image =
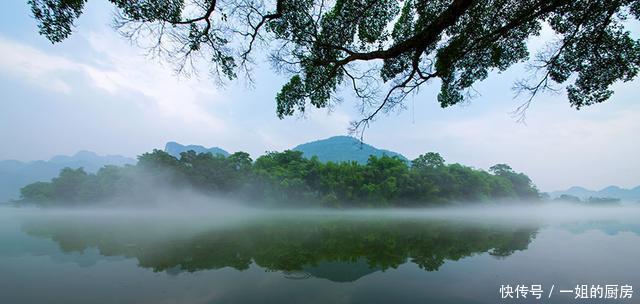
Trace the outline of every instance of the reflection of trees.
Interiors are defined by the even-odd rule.
[[[331,220],[295,219],[278,218],[196,231],[167,222],[157,221],[144,222],[129,220],[110,221],[61,219],[36,220],[25,223],[23,228],[28,234],[53,239],[64,252],[81,251],[91,247],[97,247],[101,254],[107,256],[121,255],[138,259],[140,266],[158,271],[179,270],[192,272],[202,270],[230,267],[240,270],[248,269],[252,262],[268,270],[292,272],[308,269],[323,272],[317,268],[328,263],[365,264],[371,269],[382,269],[395,268],[409,260],[427,271],[436,271],[447,260],[457,260],[473,255],[487,252],[495,256],[507,256],[519,250],[524,250],[535,236],[536,228],[507,226],[473,225],[441,221],[376,219],[360,220],[336,219]]]

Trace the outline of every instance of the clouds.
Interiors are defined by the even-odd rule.
[[[62,79],[58,73],[69,71],[76,71],[81,70],[81,67],[73,62],[64,58],[48,55],[38,50],[23,44],[0,37],[0,69],[15,76],[21,77],[29,81],[33,84],[56,92],[68,94],[71,90],[71,85]]]
[[[273,73],[266,62],[259,62],[254,70],[255,88],[249,90],[240,82],[229,82],[226,88],[217,87],[207,76],[188,78],[175,76],[172,68],[142,55],[143,51],[129,44],[106,25],[105,5],[90,1],[88,9],[82,16],[78,30],[69,40],[54,46],[33,41],[37,36],[35,27],[23,35],[9,35],[10,27],[0,29],[0,88],[3,92],[0,114],[0,142],[11,143],[0,150],[0,159],[14,158],[24,160],[45,159],[57,154],[72,154],[81,149],[92,150],[101,154],[120,154],[132,156],[163,146],[167,141],[222,147],[230,151],[244,150],[256,156],[267,150],[284,150],[304,142],[347,133],[350,121],[361,117],[356,108],[357,100],[345,92],[344,101],[330,113],[310,107],[305,118],[276,119],[274,97],[287,79]],[[429,84],[407,104],[407,111],[380,117],[365,134],[365,140],[374,145],[399,152],[410,158],[429,151],[441,152],[449,162],[459,162],[485,169],[496,163],[507,163],[531,176],[543,190],[554,190],[576,185],[598,188],[611,184],[634,186],[640,183],[640,142],[637,135],[640,131],[640,111],[638,82],[617,86],[612,101],[577,111],[569,107],[564,95],[540,95],[528,112],[527,125],[517,123],[509,114],[517,105],[512,98],[511,84],[522,76],[522,69],[517,67],[504,73],[492,75],[476,87],[480,95],[467,106],[441,109],[436,101],[438,83]],[[26,9],[10,15],[16,24],[24,24],[29,17]]]
[[[210,83],[197,80],[177,77],[170,68],[164,67],[152,61],[151,62],[113,33],[109,32],[97,33],[92,31],[87,38],[89,44],[93,50],[101,54],[106,59],[99,65],[109,67],[107,70],[88,66],[85,70],[96,86],[112,93],[122,90],[128,90],[137,92],[149,98],[155,105],[161,114],[167,117],[178,117],[183,124],[200,126],[221,133],[225,131],[225,123],[213,113],[207,110],[205,104],[209,105],[224,102],[221,97]]]
[[[47,128],[41,129],[52,142],[68,136],[66,148],[60,149],[60,143],[30,140],[35,147],[21,149],[43,151],[37,158],[46,158],[59,153],[72,153],[78,149],[92,149],[98,152],[123,154],[131,156],[156,148],[161,148],[166,141],[175,140],[182,142],[224,147],[228,149],[249,151],[255,156],[267,150],[280,150],[310,139],[345,133],[350,117],[339,111],[328,117],[325,110],[311,110],[304,119],[279,120],[275,117],[273,98],[278,87],[273,85],[274,77],[270,72],[255,76],[266,85],[255,91],[249,90],[238,83],[231,83],[228,91],[216,86],[210,78],[177,76],[172,69],[142,55],[142,50],[132,46],[106,26],[90,31],[75,34],[73,43],[79,44],[63,55],[59,54],[67,45],[32,46],[23,42],[0,37],[0,50],[3,55],[0,61],[0,74],[14,81],[21,82],[32,89],[18,91],[14,88],[6,87],[27,103],[16,100],[5,100],[5,107],[9,107],[4,124],[10,128],[19,126],[22,119],[33,121],[34,117],[19,117],[9,114],[21,112],[30,104],[42,103],[48,109],[56,99],[62,101],[55,105],[57,113],[33,122]],[[17,149],[0,157],[24,159],[25,155]],[[108,136],[86,142],[91,130]],[[108,141],[115,147],[107,151],[99,151]],[[66,124],[70,120],[82,125],[80,130]],[[81,118],[77,111],[81,109],[84,116],[90,115],[92,119]],[[5,130],[4,138],[17,138]],[[44,154],[51,147],[57,147],[55,151]]]
[[[489,115],[470,120],[450,122],[436,127],[442,131],[442,137],[455,144],[451,148],[452,158],[486,168],[497,162],[506,162],[530,175],[542,189],[551,190],[564,188],[576,184],[598,189],[609,184],[615,184],[632,187],[640,183],[639,177],[640,165],[636,156],[640,151],[640,141],[634,140],[640,128],[638,117],[638,108],[626,111],[617,111],[599,119],[594,119],[574,113],[568,114],[559,109],[549,109],[552,107],[544,107],[535,112],[547,112],[546,116],[533,120],[527,125],[517,124],[498,115]]]
[[[17,138],[12,132],[26,132],[24,121],[28,122],[27,128],[33,128],[32,124],[47,126],[31,133],[42,132],[43,138],[27,140],[39,146],[21,148],[27,151],[37,150],[48,151],[52,154],[71,153],[75,150],[103,147],[105,142],[113,144],[119,142],[128,145],[125,149],[117,150],[115,146],[110,152],[134,155],[155,147],[162,135],[175,136],[175,127],[187,129],[196,138],[215,137],[226,132],[226,123],[216,115],[216,108],[224,103],[214,86],[189,79],[177,79],[172,70],[158,65],[142,56],[112,33],[92,32],[83,37],[89,48],[78,49],[77,53],[57,54],[58,46],[39,48],[0,36],[0,74],[12,82],[22,83],[30,89],[19,89],[5,82],[3,90],[13,94],[6,94],[3,103],[4,111],[0,116],[6,129],[0,132],[3,138]],[[36,122],[33,113],[26,110],[39,103],[41,109],[55,107],[49,114]],[[81,141],[88,136],[80,133],[84,130],[90,138],[92,131],[97,131],[111,138],[96,138],[91,142]],[[24,158],[23,152],[5,150],[1,158]],[[71,141],[63,150],[57,141]],[[69,121],[75,121],[83,126],[68,126]],[[28,117],[19,117],[14,113],[30,113]],[[145,138],[131,139],[141,132]],[[82,61],[87,57],[93,60]],[[50,151],[54,147],[59,150]]]
[[[91,33],[88,40],[93,51],[104,55],[104,61],[91,64],[71,60],[58,55],[51,55],[43,51],[27,45],[0,37],[0,70],[15,77],[21,78],[36,86],[61,94],[70,95],[75,87],[85,85],[77,79],[85,76],[93,86],[115,96],[128,91],[138,93],[148,98],[163,116],[176,118],[186,124],[196,124],[220,132],[224,132],[224,123],[200,105],[201,100],[213,102],[220,99],[214,89],[191,80],[177,81],[170,70],[151,64],[143,57],[124,46],[122,41],[116,40],[112,35],[102,35]]]

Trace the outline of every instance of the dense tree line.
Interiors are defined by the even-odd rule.
[[[254,162],[246,152],[237,152],[227,157],[208,153],[183,152],[179,159],[159,150],[139,156],[137,165],[103,167],[95,174],[86,173],[82,168],[76,169],[64,168],[59,175],[50,182],[39,182],[28,185],[21,190],[23,202],[42,204],[60,204],[71,205],[125,198],[133,200],[146,200],[152,189],[166,188],[177,189],[194,189],[202,193],[230,196],[262,204],[283,204],[297,206],[362,207],[440,205],[454,202],[477,202],[502,199],[536,200],[540,195],[532,182],[525,174],[514,172],[508,165],[500,164],[491,167],[488,172],[457,164],[446,164],[444,159],[437,153],[425,153],[409,163],[397,157],[370,157],[366,165],[355,162],[322,163],[316,157],[306,158],[298,151],[271,152],[259,157]]]

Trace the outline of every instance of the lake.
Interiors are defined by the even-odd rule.
[[[0,207],[0,303],[639,303],[640,296],[626,290],[625,299],[575,299],[575,288],[617,286],[616,296],[622,296],[622,286],[640,288],[640,209],[636,206],[604,208],[563,206],[559,207],[534,207],[410,210],[344,211],[312,210],[304,211],[214,210],[191,212],[177,209],[160,211],[108,210],[41,210]],[[518,285],[522,293],[507,293]]]

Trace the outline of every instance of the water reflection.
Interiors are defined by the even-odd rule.
[[[268,271],[280,271],[289,279],[322,278],[337,282],[352,282],[372,273],[398,267],[408,262],[413,263],[427,271],[436,271],[448,260],[456,261],[476,254],[487,253],[497,258],[508,256],[517,251],[525,250],[536,235],[537,227],[533,225],[518,226],[508,225],[472,224],[448,220],[420,219],[367,218],[301,216],[291,217],[270,217],[223,224],[206,221],[197,224],[169,219],[145,219],[134,217],[114,218],[51,217],[26,219],[21,226],[28,235],[54,240],[65,253],[77,253],[97,249],[100,254],[106,257],[122,256],[137,259],[139,267],[170,274],[208,270],[230,267],[239,270],[247,270],[254,264]]]
[[[574,223],[570,223],[558,226],[559,227],[576,234],[584,233],[593,230],[598,230],[603,232],[608,235],[613,236],[625,232],[630,232],[636,235],[640,235],[640,224],[634,223],[625,222],[621,222],[616,220],[607,220],[605,221],[600,220],[596,221],[585,221]]]

